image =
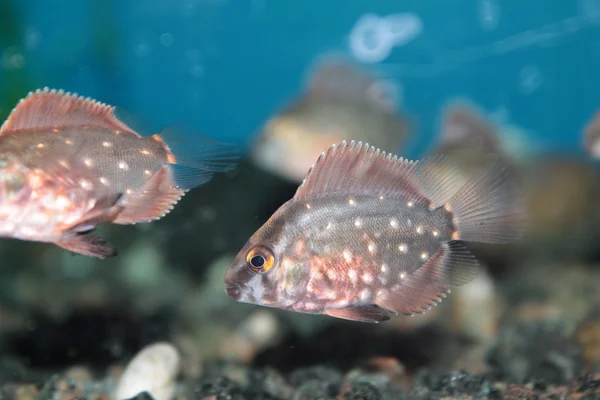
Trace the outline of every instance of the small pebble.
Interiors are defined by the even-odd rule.
[[[155,343],[144,348],[130,361],[121,377],[113,396],[113,400],[122,400],[132,398],[143,392],[147,392],[157,400],[169,400],[173,397],[175,379],[180,367],[180,356],[176,348],[172,345],[168,343]]]

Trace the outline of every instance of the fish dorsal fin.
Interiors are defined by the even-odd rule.
[[[296,193],[294,198],[307,198],[328,193],[336,193],[386,195],[400,194],[421,199],[419,185],[412,171],[416,163],[384,152],[369,145],[353,141],[349,143],[343,141],[338,146],[334,145],[326,152],[321,155],[310,169]]]
[[[501,146],[495,128],[485,120],[482,113],[478,111],[475,107],[463,101],[455,101],[449,105],[445,111],[441,129],[442,133],[441,142],[442,146],[459,146],[471,149],[475,148],[494,153],[500,152]]]
[[[0,135],[10,131],[15,131],[35,129],[45,129],[60,128],[68,126],[79,126],[83,125],[94,126],[135,133],[132,129],[118,119],[114,114],[115,107],[101,103],[89,98],[84,98],[77,95],[59,90],[45,88],[31,92],[18,103],[0,129]]]
[[[591,157],[596,158],[600,158],[600,111],[598,111],[592,118],[588,123],[584,129],[584,147],[587,152]]]
[[[329,98],[341,99],[358,103],[368,104],[383,111],[392,112],[398,108],[398,95],[396,85],[380,76],[360,68],[344,58],[331,56],[321,60],[313,69],[307,83],[308,92],[313,95]]]

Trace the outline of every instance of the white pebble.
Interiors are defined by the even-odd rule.
[[[169,400],[173,397],[175,380],[177,374],[180,368],[180,356],[176,348],[172,345],[165,342],[150,345],[144,348],[130,361],[122,375],[115,391],[112,397],[115,400],[122,400],[131,398],[142,392],[147,391],[157,400]]]

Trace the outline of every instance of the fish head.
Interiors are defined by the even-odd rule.
[[[225,274],[226,293],[236,300],[241,302],[285,309],[293,308],[299,293],[303,290],[302,283],[306,281],[309,271],[310,253],[310,244],[293,222],[293,215],[296,211],[292,199],[285,204],[262,226],[251,237],[235,258]]]

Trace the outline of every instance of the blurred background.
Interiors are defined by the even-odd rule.
[[[0,243],[0,391],[10,398],[55,393],[65,396],[112,396],[123,381],[122,370],[142,348],[158,341],[169,341],[181,354],[171,391],[146,388],[154,397],[237,398],[437,398],[444,395],[575,393],[596,390],[600,384],[600,180],[592,147],[584,147],[585,136],[592,142],[600,128],[589,128],[600,103],[598,94],[600,63],[600,1],[594,0],[525,2],[489,0],[443,2],[393,1],[162,0],[59,0],[0,0],[0,118],[3,122],[19,100],[35,89],[47,87],[73,92],[124,109],[153,133],[182,120],[214,139],[236,143],[246,149],[239,167],[188,193],[169,215],[154,223],[131,226],[100,226],[101,233],[119,249],[119,256],[104,260],[75,256],[53,245],[4,239]],[[473,250],[485,265],[477,280],[456,290],[434,311],[414,318],[398,317],[377,326],[285,312],[237,303],[224,293],[223,274],[244,243],[293,193],[317,155],[342,139],[364,140],[402,157],[417,158],[440,152],[456,156],[466,174],[482,164],[478,156],[497,155],[519,175],[529,201],[532,223],[524,241],[514,246],[482,246]],[[341,60],[362,75],[348,75],[344,84],[358,88],[347,97],[368,99],[351,112],[348,104],[316,94],[332,90],[322,78],[327,57]],[[359,76],[368,76],[366,90],[360,93]],[[465,127],[458,134],[452,123]]]

